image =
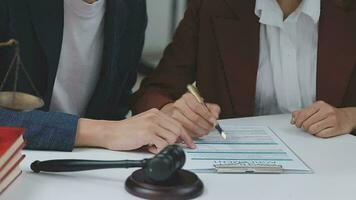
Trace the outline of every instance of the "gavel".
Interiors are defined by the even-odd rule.
[[[135,160],[104,161],[96,160],[77,160],[69,159],[57,160],[39,161],[35,161],[31,164],[31,168],[34,172],[38,173],[42,171],[45,172],[68,172],[83,171],[103,169],[116,168],[143,168],[146,175],[153,181],[161,182],[167,180],[176,174],[176,172],[184,166],[186,158],[183,149],[177,145],[168,146],[152,158],[151,159]]]
[[[34,161],[31,165],[31,169],[36,173],[43,172],[69,172],[116,168],[143,168],[138,170],[137,170],[125,181],[126,189],[129,193],[147,199],[190,199],[199,196],[203,191],[203,184],[199,178],[194,173],[182,169],[186,161],[186,157],[183,149],[177,145],[168,146],[152,158],[140,160],[121,160],[111,161],[89,160],[61,159],[63,160]]]

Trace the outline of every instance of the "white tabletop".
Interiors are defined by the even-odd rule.
[[[243,199],[264,200],[268,199],[279,200],[313,200],[317,199],[324,200],[347,199],[356,200],[356,137],[349,135],[328,139],[321,139],[313,137],[289,125],[289,115],[271,116],[237,119],[233,119],[238,125],[262,125],[271,127],[281,138],[314,172],[313,174],[290,174],[268,175],[214,174],[202,173],[197,175],[202,179],[205,187],[203,195],[197,199]],[[143,153],[123,152],[115,152],[97,149],[78,149],[70,153],[58,152],[24,151],[26,158],[21,165],[24,174],[6,191],[0,196],[0,200],[76,200],[80,199],[91,200],[120,200],[137,199],[126,192],[124,184],[126,179],[134,169],[115,169],[59,174],[33,174],[29,168],[31,162],[35,160],[60,159],[66,159],[70,158],[81,159],[139,159],[153,155]]]

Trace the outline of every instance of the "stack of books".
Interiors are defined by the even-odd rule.
[[[8,127],[0,127],[0,194],[13,183],[16,178],[21,174],[21,170],[19,167],[19,163],[24,159],[24,155],[22,155],[21,151],[25,144],[24,140],[22,136],[24,129],[20,128]]]

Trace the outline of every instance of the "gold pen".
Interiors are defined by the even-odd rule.
[[[200,104],[202,104],[210,113],[210,111],[206,104],[205,103],[204,99],[200,94],[198,90],[194,85],[188,84],[187,87],[188,91],[197,99]],[[220,134],[222,137],[222,138],[226,140],[227,138],[227,137],[225,133],[219,124],[218,122],[215,126],[215,130],[216,128]]]

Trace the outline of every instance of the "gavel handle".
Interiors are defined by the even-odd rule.
[[[42,171],[47,172],[67,172],[82,171],[102,169],[117,168],[129,168],[144,167],[148,159],[140,160],[129,160],[111,161],[89,160],[81,160],[65,159],[63,160],[34,161],[31,165],[31,169],[35,172],[38,173]]]

